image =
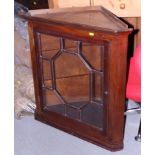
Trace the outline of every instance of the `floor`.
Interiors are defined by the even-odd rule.
[[[137,133],[139,122],[140,116],[138,115],[128,115],[126,125],[124,143],[124,149],[120,151],[116,152],[111,152],[104,149],[93,144],[87,142],[78,138],[61,131],[37,121],[31,116],[26,116],[23,118],[19,120],[15,119],[14,123],[15,127],[15,151],[14,155],[113,155],[111,154],[118,155],[140,155],[141,153],[141,143],[134,140],[134,137]],[[133,107],[136,105],[132,102],[131,101],[129,106]]]

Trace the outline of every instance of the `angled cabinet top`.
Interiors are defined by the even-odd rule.
[[[106,9],[100,6],[95,6],[93,7],[80,7],[74,8],[54,9],[46,9],[37,11],[35,10],[30,11],[28,14],[24,15],[21,14],[20,16],[28,20],[32,21],[41,22],[49,24],[58,23],[56,24],[61,24],[66,25],[64,24],[76,26],[89,28],[99,30],[116,33],[119,32],[131,31],[132,30],[128,28],[128,25],[123,22],[116,16]]]

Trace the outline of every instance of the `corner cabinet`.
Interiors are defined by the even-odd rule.
[[[125,96],[126,74],[126,65],[128,40],[128,36],[131,31],[126,24],[121,21],[113,14],[102,7],[95,6],[97,7],[86,7],[62,9],[50,9],[38,12],[33,11],[29,14],[20,16],[28,20],[30,41],[33,72],[35,91],[36,105],[35,118],[40,121],[100,146],[112,151],[116,151],[123,148],[124,124],[124,110]]]

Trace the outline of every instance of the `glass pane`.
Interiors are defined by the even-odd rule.
[[[43,72],[44,86],[50,88],[52,87],[52,79],[51,74],[52,76],[51,71],[50,61],[44,60],[43,58],[42,63],[43,67],[42,65],[43,69]]]
[[[84,74],[86,75],[81,75],[68,77],[56,79],[56,81],[57,89],[64,98],[68,103],[76,102],[89,101],[89,78],[88,74]]]
[[[103,109],[102,109],[103,107],[98,104],[94,104],[92,102],[91,104],[87,104],[82,110],[82,116],[81,120],[86,123],[97,127],[102,129],[103,127]]]
[[[98,45],[92,44],[86,43],[88,44],[84,44],[82,48],[82,53],[83,55],[88,61],[94,69],[98,70],[102,70],[102,53],[103,55],[102,50],[103,47]]]
[[[76,47],[77,41],[68,39],[65,39],[65,49],[70,49],[73,48],[71,49],[76,49]],[[75,51],[76,51],[77,50],[75,50]]]
[[[102,90],[103,86],[102,81],[103,76],[99,74],[95,74],[94,80],[95,84],[94,92],[95,90],[94,101],[95,101],[99,103],[99,101],[102,105],[103,98],[102,94],[103,92]]]
[[[57,92],[50,90],[45,88],[44,90],[43,88],[43,93],[45,106],[44,109],[49,110],[51,110],[61,114],[65,114],[65,106],[66,105],[62,104],[61,100],[58,96]]]
[[[58,37],[50,36],[52,35],[41,34],[41,44],[42,50],[43,52],[52,50],[56,50],[60,48],[59,39]]]

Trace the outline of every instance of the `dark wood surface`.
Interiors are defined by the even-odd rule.
[[[53,22],[61,24],[67,24],[85,27],[88,27],[99,30],[103,30],[111,32],[120,32],[129,31],[128,26],[128,25],[123,22],[113,14],[109,11],[104,8],[104,7],[95,6],[93,7],[84,7],[78,8],[62,9],[58,9],[58,11],[54,11],[51,13],[47,12],[46,14],[41,13],[35,14],[34,15],[30,17],[29,15],[26,17],[25,15],[25,18],[32,20],[49,23]]]
[[[124,114],[125,95],[126,75],[126,67],[128,35],[132,30],[127,28],[127,27],[108,11],[104,10],[103,15],[98,15],[98,9],[87,8],[86,12],[80,10],[84,10],[80,7],[78,13],[73,13],[73,18],[75,15],[78,19],[78,25],[74,18],[71,23],[70,23],[64,14],[55,15],[50,14],[50,20],[47,21],[48,15],[42,15],[38,18],[30,16],[21,16],[29,20],[29,31],[33,74],[35,90],[36,104],[37,106],[35,116],[36,119],[65,131],[86,140],[112,151],[116,151],[123,148]],[[82,42],[85,49],[85,54],[91,64],[103,73],[94,83],[93,92],[88,93],[88,88],[87,79],[89,71],[85,70],[79,62],[80,61],[67,55],[61,59],[61,55],[56,62],[56,77],[49,73],[51,70],[47,62],[42,65],[42,59],[48,59],[57,53],[59,48],[57,37],[67,39],[67,44],[65,48],[72,50],[76,47],[75,42],[78,41]],[[49,92],[44,93],[44,88],[57,93],[55,86],[55,83],[69,104],[69,107],[74,106],[81,106],[81,103],[76,101],[81,100],[82,104],[87,100],[88,95],[96,94],[96,98],[102,98],[99,102],[101,105],[97,115],[92,114],[98,108],[89,106],[85,111],[86,115],[81,119],[78,120],[74,112],[70,111],[70,116],[60,113],[63,107],[62,102],[59,103],[57,99]],[[99,21],[103,22],[99,25],[90,19],[87,25],[82,21],[91,14],[94,20],[96,16],[98,21],[105,13],[106,19],[110,13],[110,17],[104,21],[110,20],[104,25],[103,18]],[[104,48],[104,52],[100,55],[98,51],[99,46]],[[55,16],[59,16],[59,22],[54,21]],[[71,11],[69,11],[68,16],[71,21]],[[72,60],[74,60],[70,66],[66,64]],[[45,81],[47,82],[45,87],[42,86]],[[52,78],[56,79],[56,83],[53,82]],[[69,83],[63,79],[69,79]],[[77,79],[74,78],[82,78],[78,81]],[[90,35],[91,31],[94,35]],[[92,82],[88,84],[92,86]],[[96,122],[93,121],[97,118]],[[71,65],[73,69],[70,68]]]

